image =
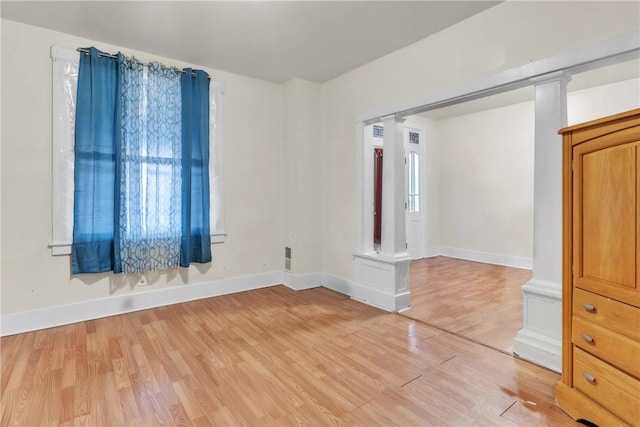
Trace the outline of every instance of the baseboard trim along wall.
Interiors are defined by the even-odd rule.
[[[0,336],[5,336],[121,314],[168,305],[229,294],[268,287],[283,284],[294,290],[302,290],[322,286],[324,279],[324,275],[320,273],[297,275],[286,272],[276,271],[259,274],[218,280],[205,283],[192,284],[139,292],[131,294],[114,296],[68,304],[3,315],[0,318]],[[344,279],[331,278],[332,287],[339,292],[350,290],[339,283]]]
[[[547,368],[561,374],[562,370],[561,341],[533,331],[523,329],[517,333],[514,343],[514,354],[518,357]]]
[[[500,254],[478,251],[443,246],[439,246],[438,251],[439,255],[455,258],[504,266],[531,270],[533,266],[533,257],[523,257]],[[430,252],[434,252],[432,247]]]
[[[264,273],[218,280],[205,283],[185,285],[103,298],[9,314],[0,316],[0,336],[5,336],[63,325],[173,304],[257,289],[283,284],[296,291],[322,286],[353,298],[364,303],[389,311],[394,311],[389,302],[392,295],[382,295],[353,281],[326,273],[295,274],[282,271]],[[432,257],[436,254],[475,261],[522,268],[531,268],[531,259],[445,247],[432,247]],[[410,294],[399,296],[408,300]]]

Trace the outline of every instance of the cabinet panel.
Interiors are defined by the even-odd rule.
[[[638,226],[638,204],[636,187],[638,178],[638,142],[632,142],[616,146],[607,146],[609,135],[576,145],[573,150],[574,163],[573,186],[573,235],[574,282],[576,287],[607,295],[636,306],[640,306],[640,297],[637,280],[637,252],[636,230]]]
[[[635,281],[636,244],[635,239],[636,195],[636,145],[631,144],[580,154],[589,148],[590,143],[576,149],[581,166],[581,171],[576,188],[581,196],[581,209],[577,210],[582,238],[581,246],[577,248],[582,254],[582,277],[592,279],[601,280],[625,287],[635,288]]]

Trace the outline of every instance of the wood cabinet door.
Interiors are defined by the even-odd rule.
[[[638,202],[638,136],[631,135],[630,142],[612,146],[610,134],[578,145],[573,149],[574,221],[573,237],[574,243],[574,285],[636,306],[640,306],[640,293],[638,287],[638,243],[636,239],[640,209]]]

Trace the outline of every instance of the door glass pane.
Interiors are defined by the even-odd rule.
[[[408,212],[419,212],[419,182],[420,176],[419,159],[419,155],[415,152],[411,151],[409,155],[408,168],[409,181],[408,198]]]

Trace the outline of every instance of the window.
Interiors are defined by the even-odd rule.
[[[384,136],[384,128],[383,126],[375,125],[373,127],[373,136],[377,138],[383,138]]]
[[[408,211],[412,213],[420,211],[420,193],[419,189],[420,175],[420,165],[418,153],[411,151],[409,152],[408,163],[409,186],[408,193]]]
[[[52,46],[51,52],[52,62],[52,110],[53,118],[52,141],[52,238],[51,245],[52,255],[67,255],[71,253],[71,245],[73,234],[74,154],[74,141],[75,112],[79,58],[80,53],[72,49]],[[210,118],[210,160],[209,164],[210,186],[210,226],[212,243],[222,243],[226,235],[224,230],[223,181],[223,101],[224,85],[212,80],[210,86]]]

